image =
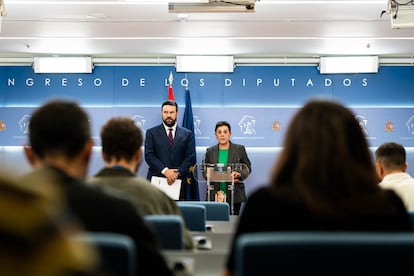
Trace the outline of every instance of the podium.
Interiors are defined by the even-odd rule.
[[[235,188],[233,172],[238,171],[236,172],[240,172],[243,170],[243,166],[247,166],[241,163],[229,164],[222,164],[218,163],[216,164],[211,164],[203,163],[198,165],[201,171],[203,176],[207,182],[207,201],[211,201],[210,196],[211,198],[211,192],[215,190],[214,183],[223,182],[230,183],[230,185],[226,185],[227,189],[230,193],[230,214],[234,216],[234,194]]]

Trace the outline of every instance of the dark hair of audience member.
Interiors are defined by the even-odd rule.
[[[350,110],[338,103],[324,100],[313,100],[305,105],[292,119],[284,141],[284,146],[279,159],[274,168],[271,183],[271,188],[299,202],[303,202],[314,212],[328,215],[342,213],[344,216],[371,210],[362,210],[360,205],[354,203],[382,200],[381,191],[378,185],[375,169],[367,141],[355,116]],[[379,206],[376,204],[362,204],[366,206]]]
[[[48,154],[61,153],[70,158],[75,157],[83,148],[85,144],[91,137],[90,126],[86,112],[79,107],[75,102],[66,102],[63,104],[59,101],[51,101],[44,105],[34,112],[30,121],[29,128],[30,133],[29,137],[32,150],[41,158]],[[60,116],[59,120],[55,120],[56,113]],[[63,126],[61,122],[65,122]]]
[[[105,154],[107,158],[113,158],[115,157],[118,161],[123,158],[127,159],[129,161],[132,159],[137,150],[141,147],[143,142],[143,138],[142,134],[140,130],[132,119],[127,117],[115,117],[117,118],[112,118],[102,127],[101,132],[102,146],[102,150]]]

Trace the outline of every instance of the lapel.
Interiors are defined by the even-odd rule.
[[[181,134],[180,129],[177,125],[174,138],[174,141],[179,138],[180,138],[181,135],[179,134]]]
[[[230,143],[228,157],[228,162],[226,163],[230,164],[235,162],[236,152],[235,153],[234,148],[231,142]]]
[[[173,141],[172,149],[173,148],[174,148],[177,142],[180,140],[181,134],[180,127],[179,129],[178,125],[176,126],[175,135]]]
[[[213,162],[217,163],[218,161],[218,155],[219,147],[220,146],[216,145],[211,152],[210,160]]]
[[[168,138],[168,134],[167,134],[163,124],[161,124],[158,128],[158,138],[159,136],[161,140],[162,138],[162,142],[167,148],[171,148],[169,144]],[[173,144],[174,146],[174,143]]]

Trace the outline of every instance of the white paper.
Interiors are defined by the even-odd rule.
[[[179,200],[180,191],[181,187],[181,179],[177,179],[173,184],[169,185],[166,178],[162,177],[152,176],[151,181],[152,184],[160,189],[164,192],[171,198],[174,200]]]

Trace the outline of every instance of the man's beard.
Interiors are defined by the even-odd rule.
[[[163,120],[164,124],[168,126],[169,127],[171,127],[175,125],[176,121],[177,120],[170,119],[166,118],[168,119]],[[168,122],[169,121],[171,122]]]

